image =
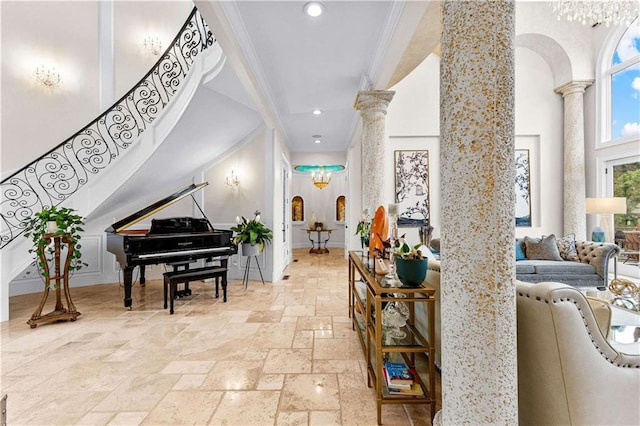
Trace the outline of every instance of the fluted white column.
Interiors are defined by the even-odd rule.
[[[378,91],[362,91],[358,93],[353,107],[360,111],[363,128],[361,142],[361,184],[362,208],[367,209],[372,216],[379,205],[386,205],[384,194],[384,157],[385,135],[385,118],[388,106],[394,95],[395,91]]]
[[[514,425],[518,423],[517,408],[517,362],[515,284],[515,251],[514,76],[514,27],[515,23],[514,0],[479,1],[444,0],[443,5],[443,28],[441,64],[440,103],[442,224],[441,250],[442,409],[433,423],[447,425],[482,424]]]
[[[586,192],[584,132],[584,112],[583,95],[586,88],[594,82],[590,81],[572,81],[554,90],[562,95],[564,100],[564,200],[563,204],[564,210],[564,222],[563,226],[564,234],[574,233],[577,240],[586,240],[586,219],[585,200]]]

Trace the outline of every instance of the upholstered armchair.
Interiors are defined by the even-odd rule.
[[[519,412],[520,425],[640,425],[640,354],[633,354],[637,347],[612,346],[607,339],[611,321],[609,308],[603,303],[594,302],[595,313],[586,297],[574,288],[564,284],[547,282],[534,284],[516,281]]]

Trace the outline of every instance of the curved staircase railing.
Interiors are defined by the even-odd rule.
[[[154,66],[132,89],[113,105],[81,130],[23,168],[0,182],[0,250],[23,232],[23,221],[44,208],[62,203],[88,182],[91,176],[96,175],[107,167],[133,143],[138,140],[140,136],[165,108],[185,78],[196,56],[215,43],[214,36],[195,7],[178,34]]]

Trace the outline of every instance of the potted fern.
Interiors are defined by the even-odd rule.
[[[51,241],[51,237],[68,235],[69,240],[73,246],[73,251],[67,255],[71,258],[68,268],[70,272],[78,270],[88,264],[82,262],[82,258],[81,247],[79,243],[84,224],[83,219],[80,215],[75,214],[75,210],[70,208],[52,206],[44,208],[42,211],[36,213],[30,218],[24,221],[24,236],[30,239],[33,244],[33,248],[28,251],[36,256],[35,262],[41,275],[46,279],[48,269],[39,257],[39,253],[44,253],[47,260],[51,260],[53,253],[53,247],[50,245]]]
[[[242,245],[242,252],[243,256],[254,256],[263,251],[265,245],[271,242],[273,236],[272,231],[260,222],[260,211],[255,211],[253,219],[247,220],[244,216],[240,219],[238,216],[236,219],[237,225],[230,228],[235,234],[232,240],[233,243],[237,245]]]

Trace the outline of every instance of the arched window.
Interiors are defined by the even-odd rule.
[[[603,47],[599,60],[598,91],[600,98],[598,102],[599,114],[599,123],[598,143],[605,144],[612,142],[621,143],[640,140],[640,20],[637,18],[626,30],[624,27],[613,33]]]

